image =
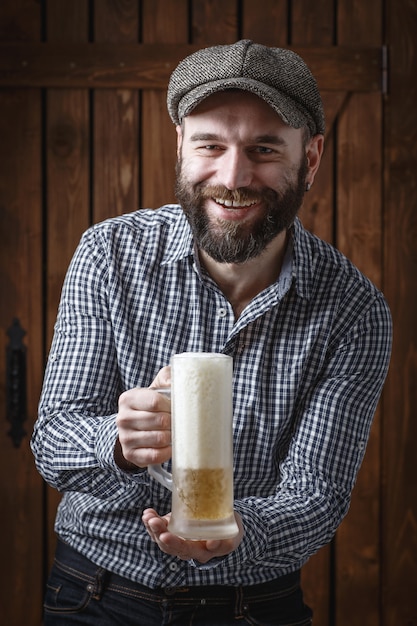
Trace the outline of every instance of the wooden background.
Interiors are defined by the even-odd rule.
[[[20,446],[14,446],[8,433],[5,358],[0,359],[0,461],[1,509],[0,622],[8,626],[41,625],[43,586],[54,548],[53,523],[58,495],[43,484],[34,467],[29,444],[64,273],[82,232],[93,222],[141,207],[154,207],[173,200],[175,133],[166,111],[165,88],[169,74],[179,59],[196,47],[250,38],[265,44],[292,47],[301,52],[317,76],[323,94],[328,121],[325,156],[318,177],[301,213],[307,227],[342,250],[384,291],[393,311],[395,334],[391,367],[349,513],[331,544],[311,559],[302,572],[306,596],[315,613],[315,626],[417,626],[417,421],[416,417],[417,319],[417,124],[417,3],[411,0],[110,0],[2,0],[0,7],[0,206],[1,250],[0,351],[4,356],[9,340],[7,332],[16,317],[24,329],[27,352],[27,407],[26,434]]]

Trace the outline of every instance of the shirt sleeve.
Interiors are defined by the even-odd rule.
[[[238,550],[226,558],[237,567],[243,562],[281,568],[289,572],[306,561],[321,547],[329,542],[348,510],[352,491],[365,451],[373,418],[387,372],[391,349],[392,327],[390,312],[383,297],[379,295],[355,325],[350,328],[330,351],[325,369],[306,395],[297,413],[290,442],[280,466],[280,480],[274,494],[266,498],[249,497],[235,502],[235,508],[244,520],[245,536]]]
[[[143,471],[128,474],[119,469],[114,460],[114,448],[117,432],[115,417],[117,410],[117,399],[123,390],[119,374],[112,324],[108,305],[108,275],[105,247],[98,245],[92,228],[83,237],[73,257],[64,284],[52,343],[47,364],[39,408],[39,413],[32,437],[31,444],[38,470],[47,482],[59,491],[73,490],[89,493],[101,499],[123,492],[133,480],[140,479]]]

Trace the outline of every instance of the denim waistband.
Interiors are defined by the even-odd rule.
[[[97,570],[101,570],[105,581],[104,585],[108,588],[133,593],[137,592],[160,598],[175,596],[185,597],[189,596],[196,597],[234,599],[237,589],[248,599],[264,599],[269,596],[284,595],[300,585],[300,570],[288,574],[267,582],[253,585],[245,586],[212,585],[179,587],[151,588],[101,568],[62,540],[58,538],[55,557],[58,566],[70,570],[72,574],[87,582],[92,582],[97,576]]]

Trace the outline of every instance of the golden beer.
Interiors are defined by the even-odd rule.
[[[190,469],[177,468],[174,477],[175,488],[172,494],[176,501],[173,508],[181,517],[193,520],[221,520],[230,516],[233,512],[233,490],[230,478],[230,470],[224,468]]]

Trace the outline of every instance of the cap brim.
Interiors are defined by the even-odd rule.
[[[172,119],[176,124],[180,124],[183,118],[190,114],[201,102],[213,94],[231,89],[238,89],[252,93],[265,101],[279,116],[285,123],[294,128],[315,125],[309,114],[304,110],[300,106],[297,102],[289,98],[273,88],[252,79],[246,78],[237,78],[223,79],[209,82],[199,85],[187,93],[178,102],[170,102],[169,111]]]

